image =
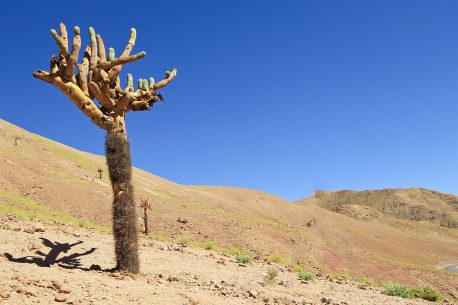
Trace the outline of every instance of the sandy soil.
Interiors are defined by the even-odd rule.
[[[382,295],[378,288],[355,282],[342,279],[331,279],[319,275],[309,282],[301,282],[297,277],[297,273],[284,266],[264,261],[254,261],[247,265],[238,264],[233,256],[225,255],[212,251],[175,245],[146,238],[141,238],[141,250],[142,274],[131,276],[110,271],[114,264],[114,257],[111,234],[51,222],[45,223],[20,221],[14,217],[0,214],[0,219],[3,224],[8,224],[8,230],[0,229],[0,304],[7,304],[150,304],[332,304],[433,304],[424,300],[410,300]],[[267,283],[263,278],[270,269],[278,270],[278,274],[273,283]]]

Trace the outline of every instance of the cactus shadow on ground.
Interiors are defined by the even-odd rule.
[[[64,253],[68,253],[74,246],[82,244],[84,241],[78,241],[74,243],[66,243],[54,242],[42,237],[41,240],[44,246],[50,248],[47,254],[39,250],[35,252],[35,256],[14,257],[9,253],[5,253],[3,254],[10,262],[35,264],[41,267],[50,267],[55,264],[63,268],[71,269],[92,270],[102,270],[97,265],[93,265],[89,268],[84,268],[80,260],[81,257],[88,255],[94,252],[97,248],[92,248],[84,252],[80,253],[75,252],[68,255],[61,256]],[[103,270],[107,272],[111,270]]]

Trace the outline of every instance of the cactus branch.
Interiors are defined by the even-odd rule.
[[[93,80],[93,79],[97,80],[98,73],[97,66],[97,45],[95,31],[91,26],[89,30],[91,49],[89,65],[89,82]]]
[[[55,77],[48,73],[44,71],[38,71],[33,73],[33,76],[54,85],[60,89],[80,110],[90,118],[93,123],[104,129],[110,128],[111,120],[104,115],[91,99],[87,97],[81,89],[76,85],[71,82],[66,82],[59,76]]]
[[[98,68],[101,69],[107,70],[119,65],[123,65],[127,63],[136,61],[142,58],[147,54],[143,51],[141,52],[131,56],[112,59],[106,62],[102,62],[98,64]],[[109,72],[112,73],[112,71]]]
[[[64,40],[60,37],[54,29],[51,29],[50,32],[55,41],[59,48],[59,53],[65,57],[68,57],[68,48],[65,44]]]
[[[101,64],[102,63],[106,62],[106,52],[104,44],[102,37],[98,34],[96,36],[98,47],[98,53],[100,60]]]
[[[166,73],[166,78],[162,80],[154,85],[154,90],[157,90],[163,88],[168,85],[173,78],[176,77],[177,71],[177,70],[175,67],[172,71],[172,72]]]
[[[74,68],[78,61],[78,57],[81,45],[80,31],[79,27],[75,27],[74,31],[75,33],[74,40],[73,38],[72,50],[71,54],[68,56],[67,61],[67,65],[65,71],[65,78],[69,79],[69,80],[73,78],[74,74]]]

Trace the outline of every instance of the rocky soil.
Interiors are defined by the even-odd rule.
[[[114,257],[111,234],[88,229],[51,222],[22,221],[11,215],[0,214],[0,223],[3,227],[0,231],[0,304],[138,304],[278,304],[351,304],[364,305],[397,304],[434,304],[424,300],[410,300],[383,295],[379,288],[343,279],[333,279],[315,272],[315,278],[310,281],[301,281],[291,268],[261,260],[244,265],[237,262],[233,256],[221,254],[217,252],[162,242],[147,238],[141,238],[141,250],[142,273],[138,275],[121,274],[110,269],[114,266]],[[273,269],[278,271],[278,276],[269,284],[264,278],[268,271]]]

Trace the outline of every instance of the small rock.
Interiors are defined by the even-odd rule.
[[[332,300],[330,298],[322,297],[321,300],[322,303],[327,304],[331,304]]]
[[[45,232],[45,228],[43,224],[39,222],[37,222],[33,224],[33,230],[36,232]]]
[[[0,289],[0,298],[6,299],[10,297],[10,293],[1,288]]]
[[[249,297],[256,298],[257,298],[258,294],[256,291],[252,290],[248,291],[248,293]]]
[[[169,276],[167,280],[168,282],[179,281],[178,277],[174,276]]]
[[[27,228],[23,230],[25,232],[29,234],[32,234],[36,231],[32,228]]]
[[[60,289],[62,286],[62,284],[57,281],[52,280],[52,282],[51,280],[52,288],[57,289],[55,290],[60,290]]]
[[[189,222],[188,221],[186,218],[180,217],[176,220],[180,223],[181,223],[185,224]]]
[[[14,291],[20,294],[27,295],[27,291],[24,287],[20,286],[16,286],[16,285],[12,287]]]
[[[102,270],[100,265],[94,264],[92,264],[89,269],[89,270],[96,271],[100,271]]]
[[[65,294],[69,294],[71,291],[71,289],[67,286],[64,285],[59,288],[59,292]]]
[[[364,284],[362,284],[357,287],[362,290],[367,290],[368,289],[368,285]]]
[[[43,247],[43,245],[39,243],[35,243],[29,246],[29,250],[33,251],[34,250],[38,250]]]
[[[68,297],[62,294],[58,294],[58,296],[57,294],[54,300],[57,302],[66,302],[67,298]]]

